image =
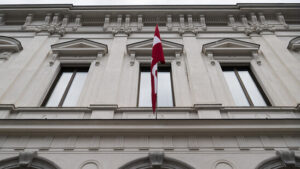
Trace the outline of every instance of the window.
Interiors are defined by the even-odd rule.
[[[55,82],[50,91],[43,105],[47,107],[65,107],[76,106],[76,104],[78,100],[85,81],[87,74],[88,70],[89,69],[85,67],[75,68],[69,68],[65,67],[67,68],[62,68],[60,73],[55,81]]]
[[[222,67],[224,76],[233,97],[234,101],[237,106],[269,106],[270,104],[261,89],[248,67]]]
[[[171,79],[172,81],[170,67],[159,67],[158,70],[158,86],[157,103],[157,107],[172,107],[174,106],[173,95],[172,84]],[[141,67],[140,72],[139,93],[138,106],[141,107],[150,107],[152,106],[151,97],[151,81],[150,66],[146,66],[148,67]]]

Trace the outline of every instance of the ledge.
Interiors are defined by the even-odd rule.
[[[207,119],[197,120],[193,119],[187,120],[178,119],[174,120],[134,120],[130,119],[124,120],[93,120],[89,119],[81,120],[73,120],[69,119],[61,120],[48,120],[24,119],[20,120],[10,119],[0,120],[0,133],[11,132],[23,132],[38,133],[42,132],[51,133],[63,133],[67,132],[78,133],[86,132],[117,133],[142,133],[146,132],[165,133],[176,133],[180,132],[189,133],[199,132],[204,133],[218,132],[225,133],[239,132],[256,133],[279,133],[300,132],[300,119],[279,119],[273,120],[251,119],[246,120],[244,119],[217,119]]]

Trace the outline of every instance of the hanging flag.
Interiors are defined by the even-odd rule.
[[[157,68],[158,62],[161,62],[163,65],[165,62],[162,45],[159,31],[158,26],[157,24],[156,26],[153,41],[152,55],[151,72],[151,78],[152,100],[152,105],[153,113],[155,112],[157,101],[158,82],[157,72]]]

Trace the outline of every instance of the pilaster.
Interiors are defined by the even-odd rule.
[[[97,93],[97,99],[92,101],[91,104],[93,103],[110,104],[117,104],[119,92],[119,90],[124,90],[121,88],[119,89],[119,84],[121,81],[122,67],[123,67],[126,48],[127,36],[126,34],[121,33],[119,34],[115,34],[114,38],[110,47],[107,58],[108,58],[105,69],[103,73],[102,81],[98,88],[95,92]],[[119,49],[117,50],[114,49]]]
[[[24,49],[20,53],[16,53],[13,57],[0,67],[0,75],[1,79],[0,88],[0,103],[15,103],[20,96],[24,89],[26,85],[30,80],[30,78],[35,71],[39,66],[44,57],[46,57],[48,51],[42,50],[43,47],[48,37],[49,36],[34,36],[31,40],[27,39],[22,39],[21,41],[23,45]],[[42,54],[43,52],[43,56],[39,56]]]
[[[208,72],[204,61],[202,56],[201,55],[201,46],[204,44],[199,43],[196,38],[193,34],[183,34],[183,41],[185,48],[186,56],[187,74],[190,87],[190,88],[192,92],[192,102],[195,104],[204,104],[215,103],[216,101],[209,77],[208,76]]]
[[[266,74],[265,78],[269,79],[268,82],[266,81],[267,86],[272,86],[272,92],[277,93],[276,97],[280,97],[282,106],[296,105],[299,100],[299,96],[300,86],[296,79],[292,76],[288,69],[284,66],[274,50],[271,46],[265,39],[266,38],[271,35],[262,35],[262,37],[252,37],[252,40],[256,43],[261,45],[261,51],[263,52],[262,54],[265,60],[269,67],[269,69],[266,68],[262,69]],[[262,76],[261,74],[257,73],[258,76]],[[266,67],[263,62],[262,66]],[[272,81],[272,83],[269,82]]]

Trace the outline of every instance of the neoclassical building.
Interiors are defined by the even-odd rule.
[[[238,4],[233,5],[119,6],[30,5],[0,5],[0,169],[300,169],[300,4]],[[158,103],[157,114],[152,113],[150,98],[150,64],[155,24],[159,25],[166,62],[158,66]]]

